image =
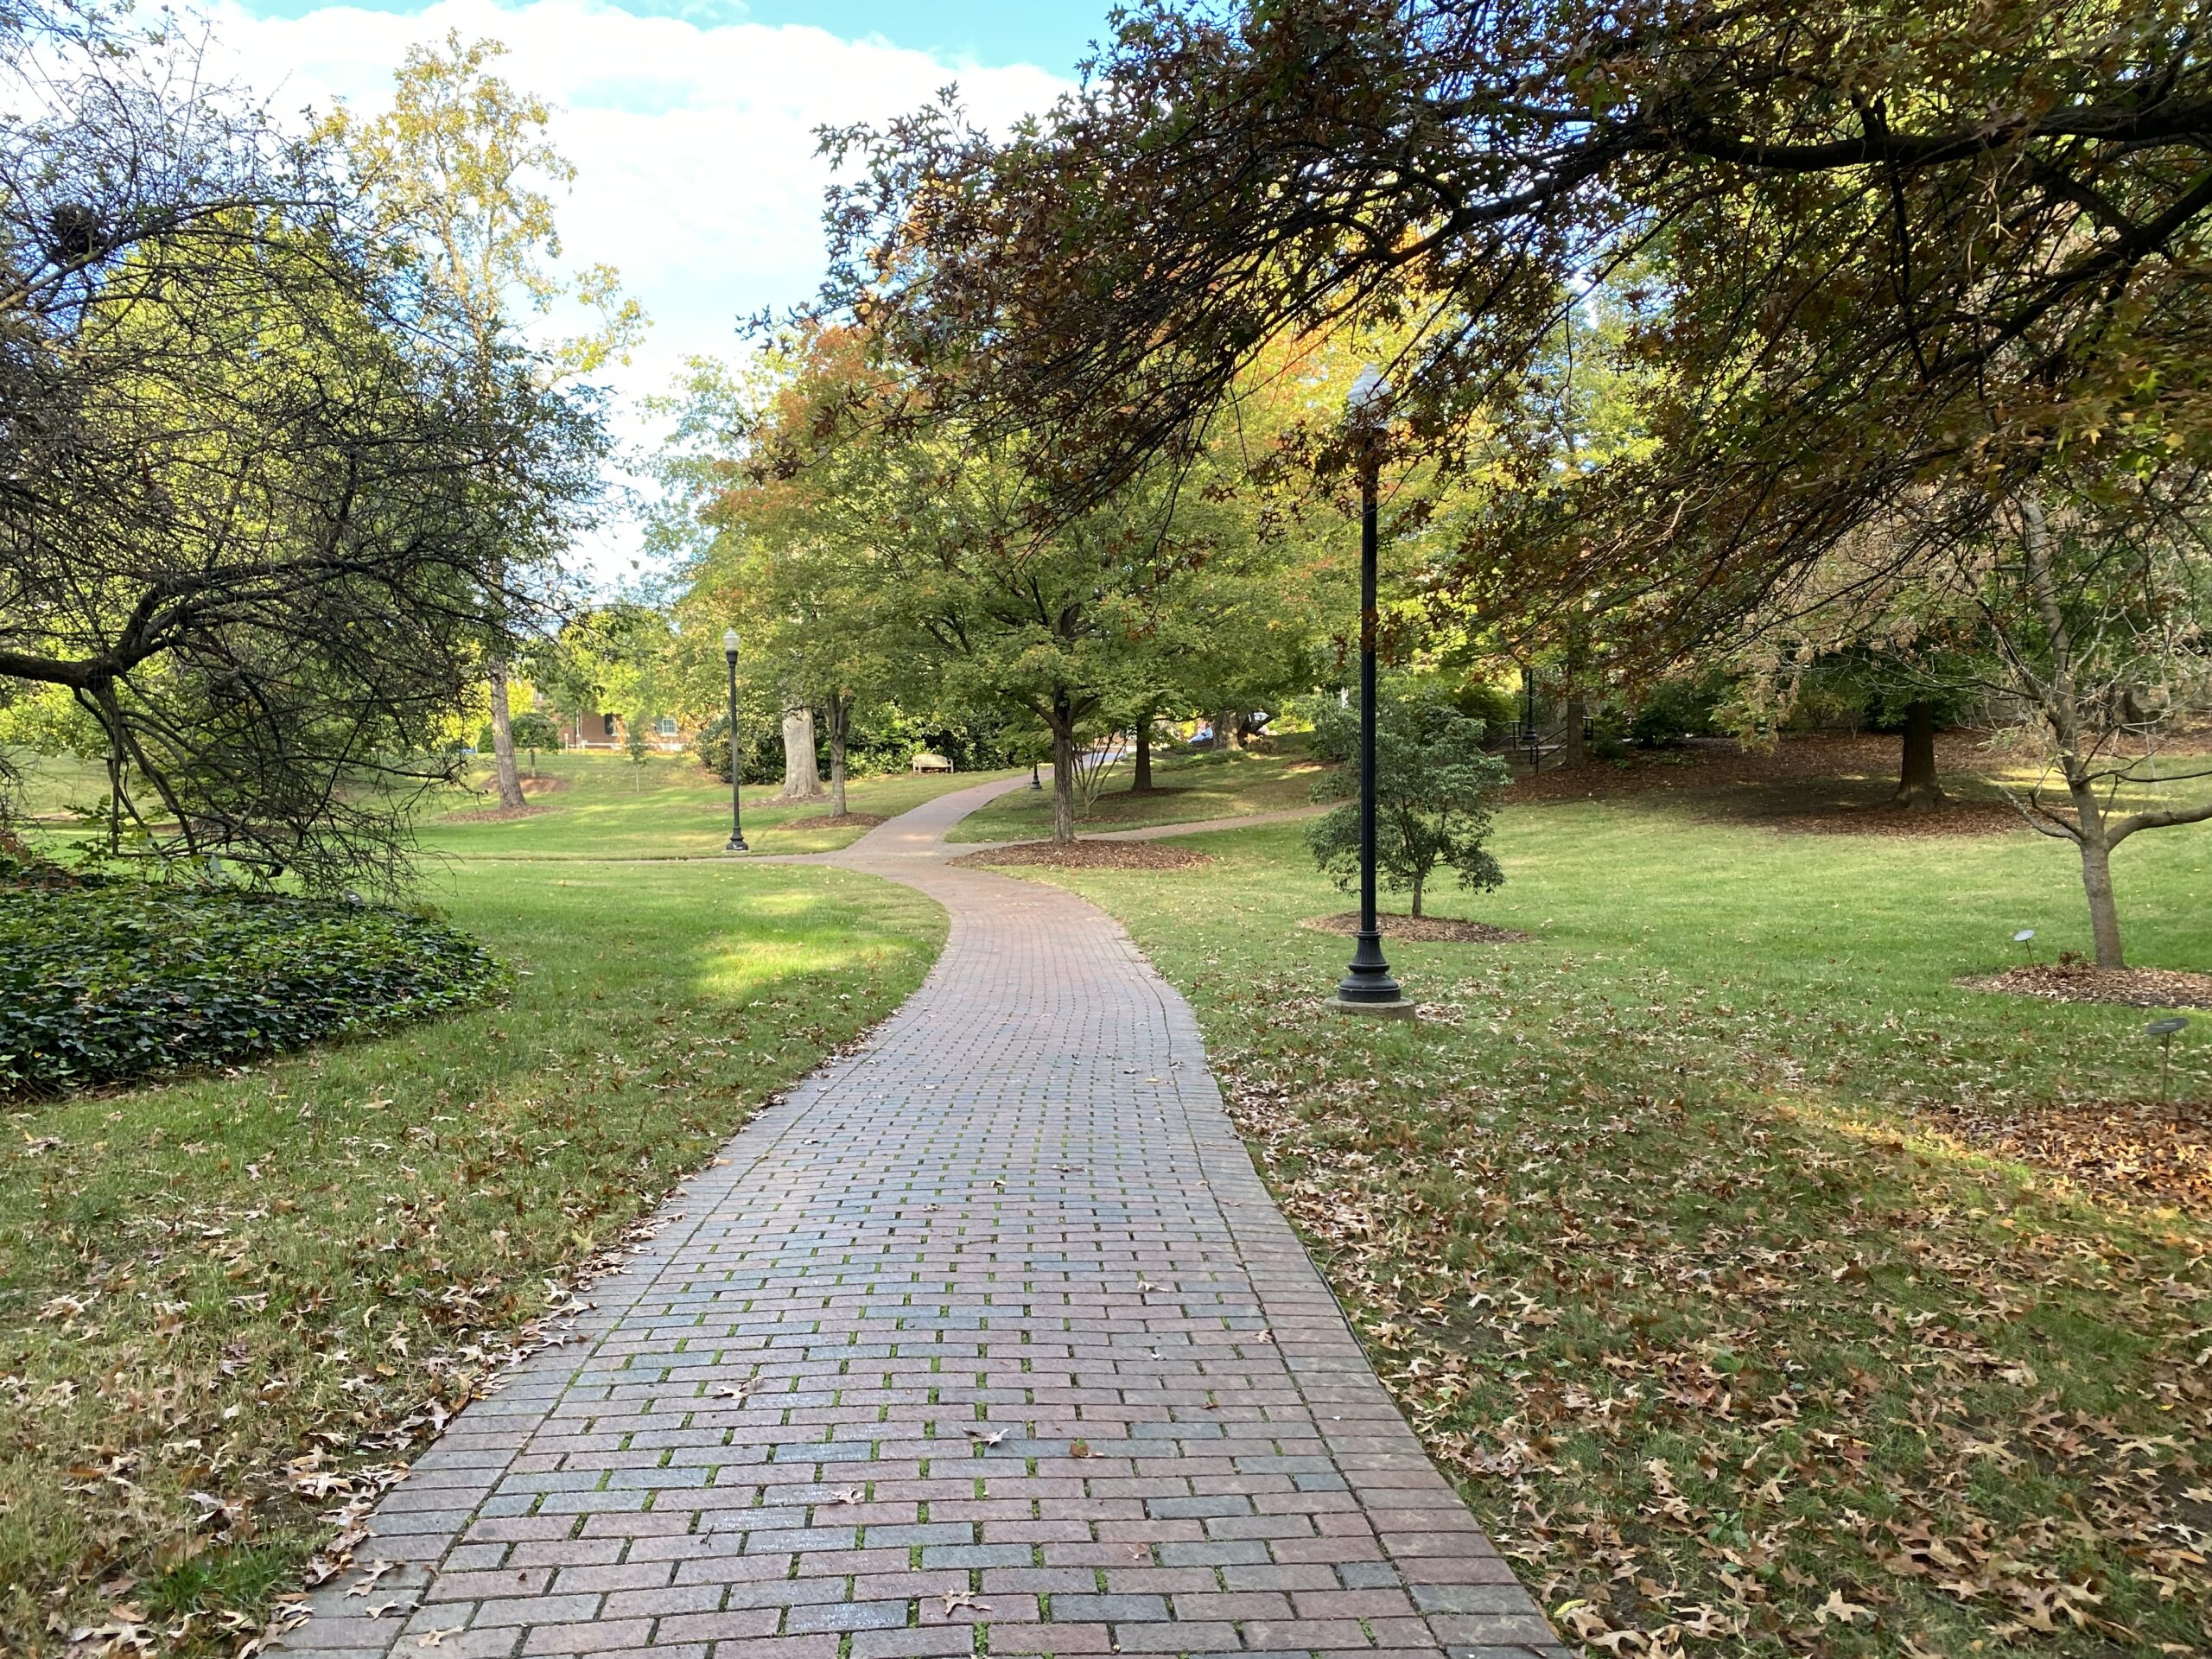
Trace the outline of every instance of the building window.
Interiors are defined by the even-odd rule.
[[[674,737],[677,733],[677,723],[673,717],[664,715],[658,718],[655,723],[656,734],[663,737]]]
[[[600,716],[603,728],[603,735],[610,741],[617,735],[617,716],[613,714],[603,714]]]

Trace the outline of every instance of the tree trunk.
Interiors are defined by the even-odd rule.
[[[1056,842],[1069,843],[1075,840],[1075,744],[1071,722],[1055,721],[1052,725],[1053,803],[1053,838]]]
[[[813,712],[810,707],[802,706],[785,709],[782,718],[782,735],[785,763],[784,784],[776,799],[785,802],[819,799],[824,793],[817,759]]]
[[[1154,787],[1152,771],[1152,742],[1154,717],[1153,711],[1148,709],[1141,713],[1135,728],[1134,773],[1130,793],[1150,792]]]
[[[493,736],[493,752],[500,804],[503,808],[519,808],[526,804],[518,772],[512,731],[507,666],[503,658],[493,658],[487,666],[491,725]]]
[[[1893,798],[1897,804],[1908,810],[1931,809],[1942,805],[1946,798],[1939,783],[1936,755],[1936,727],[1932,705],[1923,701],[1915,701],[1906,705],[1903,730],[1900,780]]]
[[[833,693],[824,702],[830,766],[830,790],[831,815],[842,817],[847,813],[847,730],[849,715],[849,699]]]
[[[1217,715],[1213,721],[1214,735],[1212,747],[1217,751],[1226,751],[1234,747],[1238,718],[1234,713]]]
[[[1566,725],[1559,753],[1555,758],[1555,764],[1563,766],[1579,766],[1585,762],[1584,729],[1587,716],[1586,699],[1578,688],[1570,691],[1566,702]]]
[[[2110,868],[2111,847],[2106,821],[2093,789],[2084,785],[2071,788],[2079,830],[2077,842],[2081,857],[2082,880],[2090,914],[2095,964],[2101,969],[2125,969],[2125,955]]]
[[[2050,562],[2049,529],[2039,501],[2032,492],[2024,492],[2016,502],[2021,516],[2023,590],[2034,607],[2049,653],[2050,670],[2038,690],[2075,812],[2074,838],[2080,850],[2084,888],[2090,911],[2095,961],[2099,968],[2124,969],[2125,957],[2110,873],[2111,830],[2099,802],[2089,764],[2085,761],[2074,639],[2062,605]]]
[[[1419,918],[1424,914],[1422,908],[1425,875],[1416,873],[1411,884],[1411,902],[1410,913],[1413,918]]]

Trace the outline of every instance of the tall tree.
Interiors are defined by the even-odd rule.
[[[1516,397],[1577,286],[1656,256],[1667,265],[1623,348],[1651,367],[1653,450],[1602,496],[1543,490],[1551,447],[1530,442],[1522,514],[1470,517],[1459,552],[1462,579],[1484,601],[1598,594],[1608,613],[1641,606],[1637,633],[1669,650],[1885,512],[1903,490],[1956,471],[2000,493],[2056,456],[2094,443],[2106,469],[2208,458],[2212,306],[2205,232],[2212,209],[2212,56],[2190,2],[1936,0],[1904,12],[1872,0],[1551,0],[1509,7],[1445,0],[1154,0],[1132,9],[1080,92],[1002,142],[939,108],[836,143],[870,164],[836,212],[830,303],[855,308],[918,369],[922,396],[959,399],[982,431],[1034,439],[1066,511],[1110,491],[1163,455],[1186,461],[1254,355],[1283,334],[1386,324],[1407,330],[1395,367],[1406,436],[1449,468],[1489,462],[1498,400]],[[1318,430],[1316,460],[1345,460]]]
[[[365,233],[326,160],[200,76],[185,46],[111,35],[53,37],[20,55],[13,16],[0,16],[10,93],[0,115],[0,701],[20,685],[64,690],[97,734],[109,766],[111,842],[132,838],[156,856],[221,855],[236,868],[322,887],[397,879],[411,798],[451,770],[424,737],[461,712],[486,633],[521,601],[504,587],[504,547],[540,550],[566,537],[603,448],[595,421],[503,359],[487,376],[456,375],[448,320],[410,269]]]
[[[469,372],[487,386],[503,361],[523,349],[522,330],[569,298],[595,316],[592,327],[531,359],[538,376],[548,384],[594,372],[613,356],[623,358],[645,327],[640,307],[620,295],[619,274],[604,264],[564,275],[551,191],[569,187],[576,172],[547,136],[553,112],[544,100],[512,87],[492,67],[506,49],[494,40],[467,41],[452,30],[441,46],[416,44],[396,73],[391,108],[365,122],[341,105],[324,126],[352,155],[359,187],[375,202],[385,229],[415,245],[434,294],[452,311],[467,343]],[[524,804],[511,726],[509,646],[495,638],[485,663],[499,798],[505,807]],[[501,582],[527,586],[537,573],[518,543],[518,569]]]
[[[757,718],[772,719],[780,728],[785,765],[779,800],[806,800],[823,797],[810,688],[791,672],[798,644],[791,611],[762,578],[773,574],[773,549],[809,532],[791,513],[804,503],[785,492],[763,499],[746,487],[758,477],[748,467],[757,438],[795,372],[787,343],[774,344],[741,375],[711,357],[690,358],[675,387],[646,401],[647,411],[670,419],[671,428],[646,461],[661,489],[647,512],[646,543],[673,570],[677,590],[671,601],[681,620],[678,655],[688,639],[714,647],[689,653],[693,706],[699,713],[721,709],[725,690],[719,642],[724,628],[738,626],[743,641],[739,675],[741,699]],[[765,510],[766,528],[753,521]]]

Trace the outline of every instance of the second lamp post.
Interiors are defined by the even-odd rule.
[[[1371,365],[1363,367],[1349,394],[1346,415],[1360,454],[1362,572],[1360,634],[1359,855],[1359,918],[1353,956],[1332,1001],[1334,1007],[1349,1013],[1409,1017],[1414,1007],[1391,975],[1382,949],[1376,908],[1376,759],[1379,467],[1382,433],[1391,389],[1382,375]]]

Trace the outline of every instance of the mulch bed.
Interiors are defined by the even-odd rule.
[[[1999,974],[1963,977],[1955,982],[1965,988],[2061,1001],[2113,1004],[2155,1008],[2169,1007],[2212,1009],[2212,973],[2152,969],[2106,969],[2086,965],[2034,963],[2019,966]]]
[[[1860,777],[1895,779],[1901,741],[1894,735],[1841,734],[1785,734],[1770,752],[1744,748],[1731,739],[1694,739],[1680,749],[1634,753],[1621,760],[1590,760],[1577,768],[1551,766],[1532,774],[1517,770],[1508,798],[1518,802],[1575,800],[1798,779]],[[1984,734],[1964,731],[1938,734],[1938,772],[1948,777],[1985,769],[1993,764],[1981,747]]]
[[[1882,799],[1817,798],[1842,793],[1839,791],[1817,791],[1802,787],[1793,791],[1758,791],[1752,799],[1730,802],[1710,816],[1751,823],[1786,834],[1855,835],[1912,838],[1997,835],[2019,831],[2026,826],[2021,814],[2009,801],[1954,798],[1937,808],[1905,810],[1888,800],[1885,785]]]
[[[1534,935],[1470,920],[1433,917],[1415,918],[1398,913],[1378,913],[1377,922],[1383,937],[1411,942],[1502,944],[1528,942]],[[1347,936],[1357,932],[1359,918],[1357,911],[1309,919],[1303,925],[1318,931]]]
[[[550,806],[536,804],[536,798],[554,793],[569,787],[569,780],[549,775],[534,775],[524,772],[518,779],[526,803],[517,809],[495,806],[472,811],[450,813],[446,821],[458,823],[482,823],[502,822],[535,816],[552,810]],[[497,799],[498,789],[496,779],[474,792]]]
[[[2203,1103],[2071,1103],[2026,1106],[2009,1102],[2000,1107],[1986,1109],[1948,1103],[1923,1103],[1916,1106],[1915,1116],[1928,1119],[1973,1147],[2050,1170],[2089,1187],[2147,1195],[2197,1211],[2212,1211],[2212,1107]]]
[[[781,828],[787,830],[851,827],[873,828],[887,821],[884,816],[862,812],[849,812],[842,814],[823,814],[787,821]]]
[[[998,866],[1039,866],[1071,868],[1150,869],[1185,869],[1214,863],[1211,855],[1161,843],[1080,840],[1068,844],[1045,840],[985,849],[949,861],[955,866],[971,868]]]
[[[1770,751],[1746,749],[1730,739],[1696,739],[1677,750],[1634,753],[1623,760],[1516,775],[1507,798],[1513,802],[1540,804],[1630,798],[1671,798],[1707,820],[1750,824],[1786,834],[1835,834],[1916,838],[2005,834],[2024,828],[2019,812],[1984,779],[2010,764],[2010,758],[1987,751],[1985,733],[1961,729],[1938,737],[1938,770],[1951,799],[1934,810],[1903,810],[1893,803],[1900,741],[1893,734],[1788,734]]]
[[[514,808],[499,807],[471,811],[449,814],[445,821],[450,823],[489,823],[511,821],[540,815],[554,810],[550,805],[527,804]]]

